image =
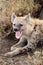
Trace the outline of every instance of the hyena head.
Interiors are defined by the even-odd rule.
[[[13,13],[11,17],[11,19],[13,30],[15,33],[16,38],[18,39],[23,35],[28,35],[29,31],[31,30],[29,24],[30,20],[30,16],[29,15],[22,17],[18,17]]]

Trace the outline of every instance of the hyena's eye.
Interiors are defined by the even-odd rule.
[[[23,26],[23,24],[20,24],[20,26]]]
[[[14,25],[15,27],[15,24]]]

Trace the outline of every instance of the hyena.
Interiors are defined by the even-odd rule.
[[[30,14],[27,15],[23,17],[18,17],[13,13],[11,17],[11,19],[13,30],[15,33],[15,37],[18,39],[20,39],[19,42],[11,47],[11,52],[5,53],[5,56],[11,56],[11,57],[24,52],[24,51],[28,51],[30,49],[35,49],[37,44],[39,40],[39,39],[43,37],[43,20],[36,19],[31,17]]]

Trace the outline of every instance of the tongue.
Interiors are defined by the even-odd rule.
[[[22,32],[18,31],[19,32],[16,32],[15,36],[18,40],[21,36],[22,34]]]

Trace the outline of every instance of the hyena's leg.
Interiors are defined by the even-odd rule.
[[[21,53],[23,53],[23,52],[28,50],[28,44],[27,46],[16,48],[18,47],[14,48],[16,49],[10,52],[5,53],[4,56],[11,57],[17,55]]]
[[[29,51],[31,49],[32,52],[35,49],[35,44],[33,42],[30,42],[30,40],[28,40],[28,42],[26,46],[22,47],[22,52],[24,52],[24,51]],[[33,40],[32,41],[33,41]]]
[[[26,46],[27,42],[27,40],[23,38],[23,39],[20,40],[18,44],[13,46],[11,49],[13,51],[6,53],[5,52],[5,56],[13,56],[18,54],[24,52],[23,47]]]
[[[24,46],[20,45],[22,46],[17,45],[20,47],[15,47],[15,50],[12,51],[17,51],[13,54],[16,55],[20,53],[24,53],[22,52],[27,51],[30,49],[28,48],[33,48],[33,44],[31,43],[30,42],[28,39],[27,43],[28,44]],[[24,41],[26,42],[26,38]],[[22,42],[22,44],[23,44],[23,43]],[[25,43],[24,42],[24,44],[25,44]]]
[[[29,47],[30,49],[31,43],[29,41],[26,46],[22,47],[18,47],[18,49],[16,46],[14,50],[5,54],[5,56],[10,56],[10,57],[20,54],[18,53],[23,53],[24,51],[28,51]]]
[[[20,52],[21,54],[23,49],[21,48],[15,48],[17,49],[10,52],[4,54],[4,56],[11,57],[12,57],[19,54]]]
[[[15,47],[18,48],[23,47],[27,44],[27,40],[23,38],[21,39],[20,40],[17,44],[16,44],[11,47],[11,51],[16,49],[15,48]]]
[[[24,48],[17,48],[14,50],[10,52],[5,53],[4,56],[11,57],[19,54],[25,52],[23,51],[27,50],[27,47],[22,47]]]

